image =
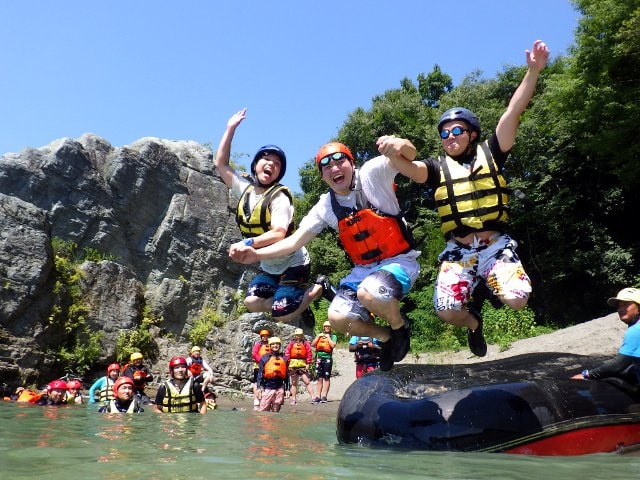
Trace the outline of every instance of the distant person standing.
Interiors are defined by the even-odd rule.
[[[317,396],[314,400],[314,403],[327,403],[328,399],[328,394],[330,387],[330,381],[333,365],[333,351],[337,343],[337,336],[332,333],[332,327],[329,321],[323,322],[323,331],[318,334],[313,340],[311,344],[316,350]]]
[[[607,302],[610,307],[616,308],[620,320],[628,326],[617,355],[613,358],[592,369],[586,369],[570,378],[574,379],[597,380],[611,377],[618,378],[634,386],[640,386],[640,321],[640,289],[634,288],[623,288],[615,297],[609,298]]]
[[[363,374],[376,369],[379,367],[379,355],[381,347],[379,342],[376,338],[366,337],[352,336],[349,343],[349,351],[354,353],[356,368],[356,378],[360,378]]]
[[[254,361],[253,383],[252,383],[254,398],[253,404],[254,406],[254,410],[259,410],[260,403],[259,390],[257,382],[260,361],[263,356],[271,351],[269,345],[268,341],[271,335],[270,331],[266,329],[262,329],[259,333],[259,340],[255,342],[252,351],[252,357]]]
[[[279,412],[286,396],[289,394],[289,374],[286,360],[281,351],[282,343],[280,337],[271,337],[268,341],[270,349],[270,353],[264,354],[260,361],[257,382],[260,401],[259,411],[266,411]]]
[[[294,330],[293,339],[286,346],[284,355],[287,362],[290,376],[291,390],[291,405],[297,404],[297,393],[298,379],[302,380],[310,397],[311,402],[314,402],[313,386],[310,379],[309,370],[313,357],[312,347],[309,341],[305,339],[303,330],[299,328]]]

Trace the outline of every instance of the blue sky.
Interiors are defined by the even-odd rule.
[[[405,76],[415,81],[418,74],[429,73],[436,64],[458,84],[466,75],[479,68],[488,79],[508,65],[524,65],[524,53],[538,37],[548,43],[553,57],[565,54],[572,43],[579,17],[569,0],[473,0],[441,1],[323,0],[318,2],[286,0],[269,2],[234,0],[147,1],[143,0],[76,1],[22,0],[0,2],[0,155],[30,147],[40,147],[62,137],[76,138],[85,133],[96,133],[118,148],[146,136],[211,143],[216,147],[230,115],[247,106],[247,118],[236,132],[232,149],[248,167],[252,155],[262,144],[275,143],[286,151],[289,165],[283,183],[300,192],[297,169],[314,155],[319,147],[334,137],[350,112],[359,107],[369,109],[372,97],[398,87]]]

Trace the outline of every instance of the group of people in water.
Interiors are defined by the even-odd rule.
[[[439,268],[432,301],[440,320],[466,329],[470,351],[481,358],[487,351],[481,314],[472,306],[471,297],[478,284],[484,281],[493,296],[516,311],[525,307],[533,288],[516,252],[517,243],[507,232],[509,190],[502,171],[515,141],[520,118],[533,96],[540,73],[548,61],[549,49],[540,39],[526,53],[527,71],[492,133],[483,139],[480,121],[471,110],[461,107],[448,108],[441,116],[436,128],[444,153],[438,158],[417,159],[417,151],[411,140],[385,134],[376,140],[377,156],[356,167],[356,157],[347,145],[334,141],[322,146],[314,157],[319,176],[329,188],[295,228],[293,197],[288,188],[280,183],[288,167],[285,151],[274,143],[262,146],[253,157],[249,175],[239,174],[230,164],[231,146],[237,127],[246,119],[246,108],[230,116],[214,158],[218,174],[237,199],[236,219],[242,239],[229,247],[229,258],[243,264],[259,263],[259,271],[247,286],[244,304],[250,312],[269,312],[274,322],[288,323],[298,319],[310,329],[316,323],[309,304],[324,296],[330,303],[323,329],[310,343],[299,328],[284,349],[280,338],[263,329],[253,350],[254,368],[254,409],[262,411],[279,411],[287,396],[296,404],[299,379],[304,383],[312,403],[327,402],[332,366],[332,353],[337,341],[334,331],[352,336],[349,349],[356,355],[357,377],[376,367],[386,372],[405,357],[410,348],[411,324],[401,309],[401,302],[419,275],[418,250],[401,212],[394,181],[398,173],[433,190],[446,246],[439,256]],[[170,378],[159,386],[154,403],[144,394],[144,385],[154,379],[142,363],[142,353],[134,353],[126,369],[110,364],[106,375],[95,382],[89,392],[90,401],[101,402],[103,412],[138,412],[151,403],[155,412],[207,412],[206,391],[213,378],[212,369],[201,360],[199,347],[193,347],[188,358],[176,356],[169,361]],[[320,276],[310,285],[311,260],[306,245],[326,228],[335,230],[353,268],[334,288],[327,276]],[[54,380],[37,402],[44,404],[74,403],[77,397],[63,380]],[[313,348],[317,389],[310,382]],[[584,370],[582,378],[597,378],[598,370]]]
[[[144,412],[144,405],[151,405],[152,410],[159,413],[174,412],[193,412],[206,413],[207,409],[216,409],[215,394],[208,388],[213,380],[213,370],[201,356],[201,347],[193,346],[188,356],[174,356],[169,362],[169,378],[159,384],[154,401],[145,392],[146,385],[154,379],[148,368],[144,365],[142,352],[135,352],[130,355],[130,363],[122,366],[116,362],[108,365],[106,375],[97,379],[89,389],[88,402],[100,404],[98,411],[102,413],[115,413],[119,412],[134,413]],[[83,385],[79,379],[63,379],[52,380],[43,392],[38,392],[20,387],[10,399],[20,402],[27,402],[45,406],[53,406],[84,403],[81,390]]]

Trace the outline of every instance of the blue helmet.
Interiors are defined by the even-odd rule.
[[[462,120],[468,123],[471,127],[471,129],[477,133],[476,139],[479,139],[481,132],[480,122],[477,116],[471,111],[465,108],[459,107],[454,107],[445,111],[440,118],[438,125],[438,132],[440,132],[444,123],[456,120]]]
[[[275,153],[280,158],[281,162],[281,167],[280,172],[278,176],[269,186],[280,181],[286,173],[286,156],[284,152],[281,148],[276,145],[272,144],[268,144],[261,147],[256,153],[251,164],[251,173],[253,177],[257,182],[257,178],[255,168],[258,161],[264,153]]]

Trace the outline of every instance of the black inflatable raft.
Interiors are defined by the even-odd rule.
[[[524,355],[496,361],[465,365],[396,365],[390,372],[374,371],[355,381],[346,391],[340,404],[337,419],[337,437],[341,444],[355,443],[375,447],[421,450],[499,452],[538,455],[575,455],[605,452],[626,452],[640,447],[640,396],[635,388],[615,379],[598,381],[569,380],[570,375],[595,362],[593,358],[557,353]]]

